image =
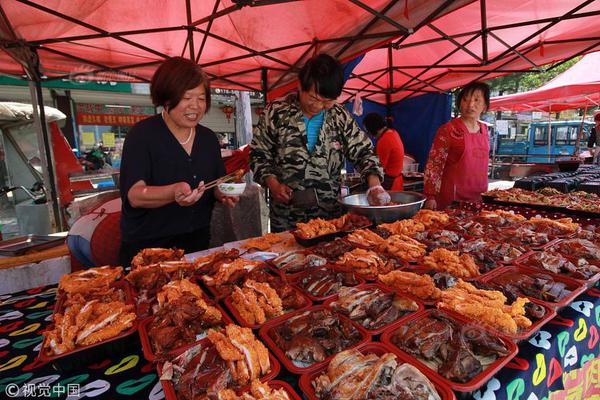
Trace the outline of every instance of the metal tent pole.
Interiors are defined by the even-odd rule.
[[[583,114],[578,135],[576,144],[573,155],[574,157],[578,157],[578,155],[580,151],[581,138],[583,133],[584,123],[588,108],[587,104],[584,109],[584,114]]]

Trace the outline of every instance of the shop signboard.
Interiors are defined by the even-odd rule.
[[[114,148],[115,146],[115,133],[113,132],[103,132],[102,137],[103,146],[108,147]]]
[[[82,132],[81,137],[81,144],[85,146],[95,146],[96,143],[95,136],[94,132]]]

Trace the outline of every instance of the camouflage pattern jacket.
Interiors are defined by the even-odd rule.
[[[304,222],[313,218],[334,218],[342,214],[342,210],[337,201],[341,188],[340,175],[346,158],[360,171],[365,181],[368,175],[374,174],[383,179],[383,172],[371,142],[352,117],[342,106],[337,104],[325,112],[324,122],[319,134],[315,148],[310,154],[307,147],[307,132],[297,95],[291,95],[284,99],[275,101],[268,106],[260,119],[250,146],[250,165],[256,182],[266,187],[265,179],[272,175],[295,191],[315,187],[319,202],[319,207],[301,208],[271,201],[270,210],[272,231],[280,231],[293,229],[296,222]]]

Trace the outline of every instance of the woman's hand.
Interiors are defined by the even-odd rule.
[[[174,196],[174,201],[181,206],[185,207],[190,206],[194,204],[201,198],[205,191],[204,187],[204,183],[205,182],[201,181],[198,187],[192,190],[190,186],[187,182],[179,182],[175,184],[173,188]]]
[[[432,199],[427,199],[424,205],[424,208],[431,210],[436,210],[437,208],[437,203],[435,199],[431,198]]]

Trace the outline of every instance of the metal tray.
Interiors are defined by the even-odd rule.
[[[40,250],[57,246],[58,245],[65,241],[65,237],[35,235],[32,234],[7,240],[0,241],[0,255],[11,256],[16,256],[21,255],[31,250]]]

